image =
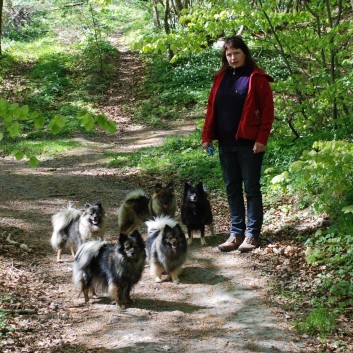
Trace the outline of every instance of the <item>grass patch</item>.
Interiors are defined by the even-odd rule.
[[[33,141],[29,140],[13,141],[9,141],[0,145],[0,153],[3,155],[8,155],[20,150],[26,155],[33,155],[44,158],[49,158],[57,156],[66,151],[79,147],[83,144],[77,141],[64,139],[55,139],[43,140],[42,138],[39,142],[39,140]]]
[[[336,315],[329,310],[328,308],[324,307],[319,307],[313,309],[306,317],[306,318],[301,321],[296,323],[295,326],[298,331],[303,334],[318,335],[322,338],[324,338],[333,332],[335,328]]]
[[[140,168],[141,172],[149,175],[158,174],[168,175],[174,179],[178,179],[182,181],[197,182],[201,180],[211,189],[216,190],[223,190],[222,176],[219,163],[217,156],[210,156],[205,153],[200,145],[200,132],[196,132],[187,137],[171,137],[167,138],[163,146],[151,148],[144,148],[139,152],[131,154],[127,153],[121,153],[107,154],[111,159],[109,165],[112,167],[123,168],[121,167]]]

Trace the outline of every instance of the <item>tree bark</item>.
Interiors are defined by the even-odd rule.
[[[2,55],[2,22],[3,6],[3,0],[0,0],[0,58]]]
[[[152,12],[153,24],[155,28],[161,28],[161,24],[160,17],[158,9],[158,2],[157,0],[153,0],[151,1],[152,5]]]
[[[170,25],[169,21],[170,15],[170,4],[169,0],[165,0],[164,5],[165,9],[164,18],[164,28],[165,32],[167,35],[170,34]],[[170,46],[168,46],[168,56],[171,60],[174,55],[173,51],[170,48]]]

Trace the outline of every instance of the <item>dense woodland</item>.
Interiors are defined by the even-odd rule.
[[[45,155],[55,156],[62,148],[71,148],[62,142],[80,134],[92,136],[97,128],[113,134],[120,128],[114,117],[99,111],[97,103],[104,96],[112,75],[112,62],[120,55],[110,40],[116,32],[121,33],[126,44],[144,66],[144,81],[136,83],[139,99],[134,104],[128,103],[122,109],[134,115],[134,121],[157,128],[167,128],[171,122],[194,120],[198,130],[188,137],[170,139],[164,146],[127,158],[123,153],[111,156],[110,167],[122,168],[126,165],[138,165],[144,173],[153,175],[158,169],[181,180],[186,176],[194,182],[202,178],[213,192],[223,194],[223,186],[217,158],[205,158],[200,147],[200,131],[213,73],[220,67],[219,42],[226,36],[240,33],[248,44],[258,64],[274,77],[275,121],[265,159],[263,187],[267,209],[286,208],[293,216],[305,212],[314,218],[323,218],[325,226],[306,234],[290,234],[301,246],[307,270],[312,275],[276,289],[292,300],[297,311],[305,300],[307,307],[295,324],[299,331],[318,336],[323,342],[333,335],[332,351],[343,352],[351,340],[351,333],[340,331],[340,323],[352,321],[353,293],[353,71],[353,1],[343,0],[255,0],[251,1],[155,0],[89,0],[80,1],[58,0],[0,0],[1,31],[0,62],[0,155],[26,159],[35,167]],[[3,316],[0,308],[0,337]]]

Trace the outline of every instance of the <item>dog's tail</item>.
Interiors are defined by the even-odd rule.
[[[147,226],[148,230],[148,234],[152,234],[160,231],[165,228],[166,224],[167,225],[172,228],[174,228],[178,223],[175,219],[169,216],[163,215],[162,216],[158,216],[156,217],[152,220],[146,221],[145,223]]]
[[[73,264],[73,283],[78,286],[80,285],[83,278],[83,271],[86,267],[90,265],[93,259],[97,257],[101,248],[107,244],[107,241],[90,241],[81,245],[78,250],[75,257]]]
[[[149,217],[148,207],[149,199],[143,189],[137,189],[128,193],[125,198],[122,204],[118,210],[118,217],[119,229],[123,232],[129,232],[133,231],[134,226],[138,223],[148,219]]]
[[[51,239],[51,244],[54,249],[57,250],[59,245],[62,241],[62,230],[66,228],[72,221],[80,217],[82,213],[82,211],[72,207],[72,203],[69,203],[68,206],[52,216],[51,220],[53,228],[53,231]]]
[[[137,189],[132,191],[127,194],[124,200],[125,202],[130,200],[137,199],[141,197],[147,197],[147,196],[144,190],[140,189]]]

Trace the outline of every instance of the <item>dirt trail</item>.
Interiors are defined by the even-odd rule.
[[[141,281],[135,288],[133,294],[134,304],[125,310],[118,310],[107,298],[94,299],[89,306],[83,306],[83,297],[77,298],[77,291],[71,283],[71,258],[68,253],[64,255],[62,264],[57,262],[49,243],[51,232],[50,216],[73,199],[78,207],[85,203],[101,200],[108,216],[107,240],[116,241],[117,229],[117,209],[128,190],[144,186],[137,172],[108,168],[103,153],[107,151],[135,151],[140,147],[161,144],[166,136],[193,131],[194,125],[179,126],[168,131],[154,131],[131,124],[129,118],[122,113],[119,106],[124,100],[134,98],[123,93],[118,97],[119,87],[124,86],[127,93],[134,83],[129,80],[121,81],[117,80],[109,91],[104,109],[106,114],[122,122],[120,131],[114,136],[98,135],[90,141],[82,140],[83,146],[57,158],[44,161],[33,170],[23,161],[18,162],[8,158],[0,159],[0,181],[1,193],[0,216],[0,294],[7,299],[5,311],[11,313],[14,331],[3,339],[1,344],[2,352],[94,352],[98,353],[129,352],[189,352],[284,353],[305,351],[283,316],[276,315],[265,302],[266,278],[257,273],[250,256],[236,253],[220,254],[215,246],[225,238],[219,233],[215,238],[207,237],[208,245],[202,248],[198,238],[190,248],[179,285],[166,281],[157,285],[149,275],[147,265]],[[134,58],[128,51],[121,50],[119,63],[122,71],[131,66]],[[30,253],[5,240],[10,233],[12,240],[27,244],[31,249]],[[219,230],[224,228],[219,219],[215,226]],[[155,181],[147,181],[146,186],[150,187]],[[180,198],[181,190],[177,190]]]

